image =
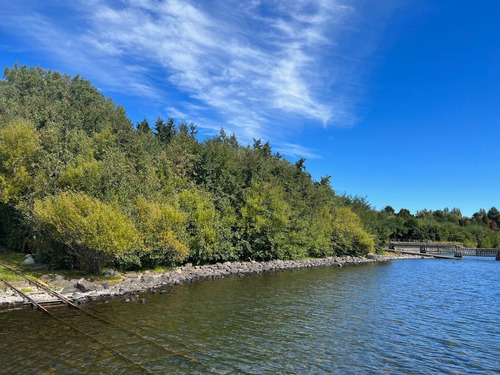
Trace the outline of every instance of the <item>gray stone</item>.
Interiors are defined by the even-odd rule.
[[[61,294],[73,294],[77,292],[77,289],[73,287],[66,287],[62,289]]]
[[[76,301],[81,300],[79,299],[85,298],[85,295],[79,292],[75,292],[74,294],[73,292],[72,298]]]
[[[83,278],[77,281],[76,288],[83,292],[89,292],[96,289],[96,285],[94,283],[90,282]]]
[[[35,261],[32,256],[33,255],[29,254],[27,256],[26,254],[25,260],[20,264],[23,265],[27,265],[31,266],[35,265]]]
[[[142,277],[142,281],[145,283],[151,283],[155,282],[155,278],[156,279],[153,275],[145,275]]]
[[[105,277],[119,277],[123,276],[117,271],[112,269],[108,269],[104,274]]]

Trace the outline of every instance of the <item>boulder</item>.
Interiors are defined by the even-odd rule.
[[[108,269],[104,274],[105,277],[119,277],[123,276],[117,271],[112,269]]]
[[[96,285],[94,283],[90,282],[83,278],[77,281],[76,288],[85,293],[96,289]]]
[[[34,260],[32,255],[31,254],[27,254],[29,255],[26,255],[25,260],[20,264],[23,265],[27,265],[31,266],[35,265],[35,260]]]
[[[77,293],[77,289],[73,287],[66,287],[62,289],[61,294],[73,294]]]

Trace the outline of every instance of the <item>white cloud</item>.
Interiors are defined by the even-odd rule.
[[[174,107],[170,106],[170,107],[165,108],[166,112],[167,112],[168,116],[174,118],[178,120],[185,121],[189,120],[189,116],[187,115],[183,112]]]
[[[349,99],[344,87],[333,78],[345,69],[333,55],[342,53],[338,48],[339,33],[355,11],[348,0],[272,0],[264,1],[214,0],[203,2],[184,0],[131,0],[113,1],[81,0],[62,7],[71,13],[76,24],[63,24],[50,12],[24,13],[32,4],[20,3],[16,24],[31,24],[28,33],[58,58],[92,76],[96,84],[126,93],[159,101],[174,116],[195,121],[206,120],[206,127],[222,126],[245,141],[255,138],[271,139],[284,154],[317,156],[298,145],[288,142],[295,123],[307,122],[324,126],[329,124],[344,125],[350,121]],[[181,101],[168,92],[170,87],[183,93],[184,97]],[[163,76],[167,84],[157,85]],[[1,15],[0,21],[7,21]]]

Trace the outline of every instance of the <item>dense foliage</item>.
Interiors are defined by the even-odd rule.
[[[201,141],[196,138],[196,126],[157,118],[152,129],[146,119],[133,127],[123,108],[103,96],[87,80],[41,69],[15,66],[4,70],[4,80],[0,82],[0,202],[1,218],[0,241],[11,248],[36,253],[38,258],[56,267],[78,266],[97,273],[107,262],[126,268],[151,267],[190,261],[196,263],[235,260],[291,259],[339,254],[364,254],[374,249],[374,241],[359,218],[348,206],[349,200],[335,195],[326,178],[318,184],[305,170],[303,159],[294,164],[272,151],[269,144],[256,140],[252,146],[241,146],[235,137],[222,132],[217,136]]]
[[[104,96],[86,80],[37,68],[16,67],[6,68],[0,86],[0,244],[22,251],[35,253],[39,259],[55,267],[80,267],[98,273],[106,263],[126,269],[176,264],[187,262],[200,263],[237,260],[293,259],[334,255],[362,255],[384,246],[389,239],[457,241],[487,247],[500,246],[498,234],[499,210],[480,211],[470,219],[463,217],[458,210],[423,211],[414,216],[406,209],[396,214],[389,206],[378,213],[363,199],[337,195],[330,185],[329,176],[315,182],[305,168],[304,159],[291,163],[259,140],[248,146],[240,145],[234,135],[227,135],[223,130],[215,137],[199,141],[195,125],[157,118],[152,128],[146,119],[134,126],[127,117],[123,108]]]
[[[408,210],[402,209],[396,215],[390,207],[386,207],[382,214],[386,217],[386,224],[390,229],[392,238],[397,240],[412,241],[410,240],[419,241],[426,240],[452,242],[462,244],[467,247],[496,248],[500,248],[500,234],[497,229],[500,223],[500,213],[494,206],[487,212],[483,209],[473,214],[472,218],[464,217],[459,209],[455,208],[451,210],[448,209],[432,211],[426,210],[418,211],[416,215],[412,215]]]

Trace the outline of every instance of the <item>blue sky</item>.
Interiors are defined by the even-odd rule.
[[[498,147],[500,139],[500,1],[426,0],[267,0],[197,0],[95,0],[51,1],[20,0],[0,2],[0,66],[11,66],[16,62],[83,76],[125,108],[134,123],[146,117],[152,122],[158,116],[196,122],[205,137],[222,128],[235,134],[245,144],[257,138],[270,141],[274,150],[284,154],[292,161],[305,156],[307,169],[316,179],[329,173],[336,191],[365,196],[378,210],[389,204],[398,210],[403,207],[411,210],[459,207],[468,216],[480,208],[500,207],[500,167]]]

